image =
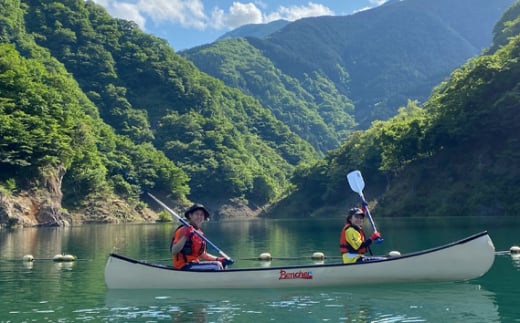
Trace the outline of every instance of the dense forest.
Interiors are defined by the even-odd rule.
[[[518,215],[520,190],[520,133],[516,130],[519,123],[520,91],[520,2],[516,1],[495,26],[493,42],[485,53],[467,62],[436,87],[428,101],[421,106],[412,100],[387,122],[377,121],[367,130],[355,132],[340,147],[312,166],[298,170],[293,180],[298,189],[289,197],[277,205],[279,215],[296,206],[303,214],[317,214],[326,212],[327,208],[316,211],[314,205],[337,206],[342,203],[344,209],[351,203],[355,203],[355,194],[346,191],[345,174],[352,169],[361,169],[368,185],[366,193],[381,216],[510,215]]]
[[[256,98],[278,118],[290,127],[297,134],[311,144],[318,152],[325,153],[333,148],[337,148],[341,141],[345,140],[355,127],[354,112],[354,105],[347,96],[340,93],[333,82],[329,79],[318,69],[307,74],[300,80],[285,73],[279,68],[249,41],[241,38],[218,41],[213,44],[200,47],[181,53],[187,58],[194,62],[198,68],[220,79],[229,86],[236,88]],[[349,76],[344,72],[345,83]]]
[[[230,200],[236,197],[253,206],[273,201],[289,188],[288,177],[296,165],[303,161],[310,162],[318,158],[318,154],[310,144],[292,132],[254,99],[226,86],[221,82],[200,72],[189,62],[178,55],[162,40],[142,32],[134,23],[111,18],[104,9],[90,1],[2,1],[2,12],[8,13],[0,24],[4,52],[0,87],[2,91],[1,105],[3,122],[0,166],[2,170],[0,181],[8,193],[39,188],[45,167],[63,169],[63,205],[68,209],[83,209],[88,202],[111,193],[142,208],[138,202],[143,193],[152,190],[168,197],[175,204],[186,205],[188,199]]]
[[[520,176],[517,166],[519,138],[515,129],[518,104],[518,1],[495,26],[493,41],[486,53],[469,61],[436,87],[430,98],[423,104],[412,100],[388,121],[375,121],[367,130],[353,132],[355,125],[354,104],[322,70],[310,71],[304,82],[287,73],[283,73],[257,49],[245,40],[224,40],[218,43],[230,59],[230,71],[248,67],[240,59],[240,52],[255,57],[256,70],[270,71],[272,80],[284,84],[284,96],[271,95],[262,80],[258,85],[266,101],[259,100],[246,91],[203,73],[190,61],[174,52],[165,41],[142,32],[134,23],[110,17],[103,8],[90,1],[74,0],[49,1],[1,0],[0,6],[0,96],[0,223],[10,225],[73,222],[109,222],[134,221],[138,218],[153,219],[148,212],[145,193],[151,191],[179,209],[193,201],[202,201],[216,212],[229,202],[254,210],[270,206],[271,213],[289,216],[320,214],[329,207],[341,209],[351,202],[346,196],[345,173],[360,168],[373,189],[371,196],[381,215],[426,213],[436,215],[463,209],[465,214],[500,213],[512,214],[517,208],[516,189]],[[235,84],[256,84],[253,72],[249,78],[239,76]],[[29,197],[29,206],[17,205],[17,198]],[[36,217],[33,222],[12,215],[20,213]],[[341,80],[349,79],[346,69]]]

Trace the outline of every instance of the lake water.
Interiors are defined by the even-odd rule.
[[[470,282],[315,289],[275,290],[182,291],[160,290],[138,291],[108,291],[104,284],[103,270],[108,253],[117,252],[133,258],[151,260],[166,264],[170,263],[168,251],[170,237],[177,224],[173,223],[131,225],[90,225],[67,228],[47,228],[14,230],[0,230],[0,322],[300,322],[520,322],[520,257],[498,253],[494,265],[486,275]],[[339,262],[338,237],[344,218],[316,219],[268,220],[263,219],[210,222],[203,225],[207,237],[222,250],[236,260],[234,267],[254,267],[268,264],[249,259],[268,251],[274,258],[272,265],[312,263],[311,254],[318,251],[326,254],[328,262]],[[452,218],[374,219],[385,241],[372,247],[374,254],[385,254],[394,249],[404,253],[437,246],[486,230],[490,233],[497,251],[508,251],[512,245],[520,245],[520,219],[512,218]],[[79,257],[75,263],[55,263],[51,259],[61,252]],[[22,256],[32,254],[36,260],[31,263],[22,262]]]

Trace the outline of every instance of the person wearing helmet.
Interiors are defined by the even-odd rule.
[[[374,241],[381,237],[378,232],[374,232],[369,239],[365,239],[365,234],[362,228],[365,216],[365,212],[359,208],[351,208],[346,219],[346,223],[341,232],[340,237],[340,251],[342,254],[343,263],[348,264],[352,263],[370,261],[384,259],[379,257],[365,257],[364,255],[368,250],[371,254],[369,246]]]
[[[206,241],[198,235],[204,234],[200,227],[204,222],[210,219],[210,212],[201,204],[194,204],[184,214],[188,221],[190,226],[180,225],[176,230],[170,246],[170,250],[173,258],[173,266],[178,269],[185,270],[222,270],[228,265],[232,264],[231,260],[221,257],[217,257],[208,253],[206,249]]]

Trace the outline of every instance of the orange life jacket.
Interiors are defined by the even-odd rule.
[[[366,253],[368,248],[364,247],[360,248],[356,250],[347,242],[346,237],[346,232],[347,228],[352,227],[357,231],[360,233],[362,241],[365,241],[365,237],[364,232],[363,230],[356,226],[352,226],[349,222],[343,228],[341,232],[339,240],[340,246],[340,251],[342,254],[345,253],[361,254],[362,255]]]
[[[196,234],[192,234],[186,241],[183,247],[180,252],[173,256],[173,266],[178,269],[181,269],[185,266],[191,262],[199,262],[199,256],[205,252],[206,248],[206,242],[200,237]],[[173,244],[180,240],[184,234],[184,230],[179,229],[186,226],[180,225],[176,230],[170,246],[170,250],[172,248]],[[196,229],[199,233],[203,234],[202,230]]]

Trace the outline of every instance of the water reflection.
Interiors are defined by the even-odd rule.
[[[513,264],[515,267],[520,268],[520,254],[512,254],[511,256]]]
[[[32,261],[28,262],[30,261],[24,261],[22,262],[24,267],[26,268],[24,269],[31,270],[32,270],[34,266],[34,262]]]
[[[498,256],[490,272],[471,283],[446,285],[366,287],[302,290],[200,291],[135,291],[107,292],[104,282],[103,270],[108,252],[115,251],[140,260],[166,259],[165,264],[171,264],[168,248],[171,235],[178,223],[138,225],[93,225],[65,228],[46,228],[11,231],[0,230],[0,290],[8,292],[0,292],[0,321],[23,322],[35,321],[56,322],[145,322],[252,322],[280,321],[295,322],[342,322],[355,320],[359,322],[501,322],[513,322],[518,319],[518,312],[520,259],[509,254]],[[268,251],[273,255],[272,266],[313,263],[310,257],[315,251],[322,251],[327,255],[326,263],[340,261],[329,257],[338,256],[337,235],[344,218],[328,219],[266,220],[210,222],[205,225],[205,231],[212,241],[236,260],[235,268],[268,265],[255,259],[245,260]],[[515,218],[467,221],[450,218],[443,222],[426,219],[410,220],[378,219],[378,226],[384,234],[385,242],[373,248],[374,253],[385,254],[391,250],[406,252],[430,248],[480,231],[484,228],[489,229],[497,250],[505,250],[518,241],[510,241],[516,235],[520,220]],[[56,264],[52,260],[53,256],[62,253],[69,253],[79,258],[77,262]],[[31,263],[22,263],[22,257],[28,254],[34,255],[35,261]],[[288,257],[296,260],[283,260]]]
[[[54,262],[54,266],[56,270],[61,271],[68,271],[72,270],[75,264],[75,262]]]
[[[478,285],[460,283],[456,284],[427,284],[415,286],[389,286],[316,290],[312,289],[278,290],[159,291],[108,291],[106,295],[106,306],[112,312],[116,311],[119,317],[138,319],[162,318],[174,322],[246,322],[250,320],[300,322],[347,321],[366,322],[439,321],[490,322],[499,321],[498,309],[494,301],[494,294],[482,288]]]

